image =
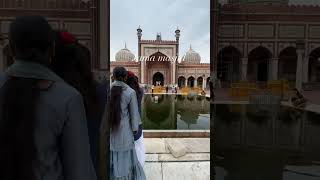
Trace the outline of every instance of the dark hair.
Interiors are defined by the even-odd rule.
[[[9,37],[9,43],[11,50],[15,56],[15,59],[18,59],[28,61],[34,61],[46,65],[50,65],[49,56],[49,50],[53,45],[54,37],[54,33],[51,27],[48,23],[43,17],[37,16],[26,16],[22,17],[17,17],[15,21],[11,24],[10,28]]]
[[[110,124],[111,130],[112,131],[116,131],[118,128],[120,124],[121,118],[121,101],[122,93],[123,91],[121,86],[112,86],[110,94],[109,111],[108,115],[109,115],[108,119]],[[123,67],[115,67],[113,71],[113,76],[115,80],[120,81],[125,81],[125,79],[127,76],[127,70]]]
[[[137,97],[140,97],[142,95],[142,91],[139,85],[139,81],[137,76],[132,76],[128,77],[126,82],[130,87],[136,91]]]
[[[55,56],[52,62],[51,66],[52,70],[69,84],[79,91],[83,97],[88,119],[92,119],[88,117],[97,113],[99,109],[98,97],[96,89],[97,87],[97,83],[94,79],[91,70],[91,63],[90,59],[91,55],[89,50],[84,46],[76,42],[70,43],[65,43],[62,36],[60,31],[55,33],[56,36],[55,41]]]
[[[292,89],[295,91],[297,96],[300,98],[304,97],[303,96],[297,88]]]
[[[9,76],[1,91],[1,109],[2,113],[1,122],[3,123],[0,127],[0,139],[0,162],[1,160],[0,172],[2,180],[32,180],[36,179],[35,170],[38,166],[37,162],[38,159],[34,135],[36,118],[35,114],[39,96],[41,90],[38,84],[38,80],[34,79]],[[9,41],[12,53],[17,60],[30,61],[41,64],[48,65],[50,61],[50,49],[53,45],[53,32],[49,24],[44,18],[36,16],[29,16],[25,17],[18,17],[11,24],[9,32]]]

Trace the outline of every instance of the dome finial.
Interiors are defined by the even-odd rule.
[[[116,61],[120,61],[125,62],[134,61],[135,56],[134,55],[128,48],[127,50],[127,45],[125,41],[125,48],[122,49],[116,53],[115,59]]]
[[[195,51],[192,49],[192,45],[190,43],[190,48],[188,52],[187,51],[184,57],[184,61],[182,62],[186,63],[197,64],[201,62],[201,58],[200,54]]]

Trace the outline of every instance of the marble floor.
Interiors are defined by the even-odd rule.
[[[145,138],[144,143],[146,147],[146,162],[144,167],[146,175],[148,180],[210,180],[210,138]]]

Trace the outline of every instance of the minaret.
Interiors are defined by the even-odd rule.
[[[176,44],[177,42],[176,47],[176,55],[178,59],[179,56],[179,46],[180,32],[179,28],[177,26],[176,32],[175,30]]]
[[[142,56],[141,55],[140,45],[142,34],[142,30],[140,26],[140,24],[137,30],[138,42],[138,57]]]
[[[173,63],[173,84],[175,84],[177,79],[176,80],[177,74],[177,67],[179,56],[179,47],[180,31],[178,27],[177,28],[175,31],[176,43],[176,61],[177,62]]]
[[[137,30],[138,42],[138,60],[140,63],[140,82],[143,83],[144,83],[145,79],[144,81],[144,75],[145,77],[144,72],[145,71],[144,68],[145,70],[144,64],[145,66],[145,62],[143,62],[140,60],[141,56],[141,44],[142,30],[140,26],[140,24]]]

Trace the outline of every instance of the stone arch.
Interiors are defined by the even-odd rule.
[[[269,49],[262,46],[259,46],[250,51],[250,52],[248,55],[248,59],[247,78],[248,80],[253,81],[265,82],[269,80],[270,64],[270,59],[272,58],[272,54],[270,50]]]
[[[210,89],[210,78],[209,76],[206,80],[206,89]]]
[[[193,88],[195,84],[195,78],[192,76],[191,75],[188,79],[187,84],[187,86]]]
[[[151,83],[149,84],[154,84],[153,81],[153,77],[154,73],[159,72],[163,74],[164,78],[164,80],[163,85],[167,84],[171,84],[169,83],[172,82],[171,75],[171,63],[168,61],[161,61],[165,58],[167,58],[168,57],[164,54],[160,52],[155,52],[157,53],[152,54],[147,61],[146,64],[145,69],[146,67],[146,82]]]
[[[201,76],[197,78],[197,87],[198,87],[202,88],[203,86],[203,76],[202,78]]]
[[[310,44],[308,53],[309,55],[314,51],[320,48],[320,44],[318,43],[314,43]]]
[[[277,55],[280,56],[280,53],[284,50],[288,48],[296,48],[296,43],[292,43],[294,42],[290,43],[279,43],[278,48]]]
[[[309,56],[308,73],[309,82],[313,82],[320,83],[320,46],[312,51],[311,52]]]
[[[251,44],[248,49],[248,53],[247,53],[249,57],[249,54],[254,50],[258,48],[262,48],[268,50],[272,56],[273,53],[274,55],[274,51],[272,47],[269,47],[265,45],[267,44],[262,44],[254,43],[256,44]]]
[[[217,59],[218,59],[217,68],[217,72],[219,79],[223,82],[229,82],[227,83],[235,82],[240,80],[240,76],[241,72],[240,73],[241,66],[240,68],[241,63],[241,59],[242,55],[239,49],[238,49],[233,46],[227,46],[219,51]]]
[[[165,78],[164,80],[164,76],[161,72],[157,72],[153,74],[153,78],[152,83],[154,86],[164,86]]]
[[[278,78],[287,80],[291,82],[294,82],[296,79],[297,61],[297,55],[296,48],[291,46],[285,48],[281,50],[279,54],[278,69]]]
[[[178,79],[178,87],[181,88],[186,86],[185,81],[186,83],[186,78],[184,76],[180,76]]]

